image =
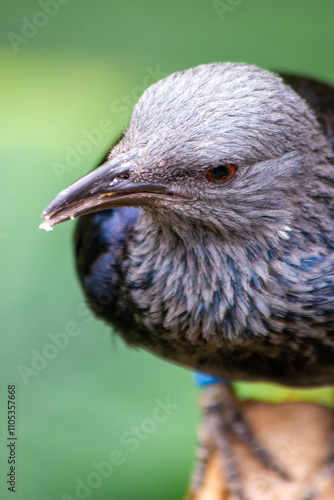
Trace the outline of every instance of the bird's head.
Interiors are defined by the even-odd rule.
[[[60,193],[44,211],[45,222],[40,226],[50,230],[54,224],[92,212],[118,206],[138,206],[148,213],[180,232],[190,224],[193,228],[204,227],[216,232],[238,235],[243,238],[266,231],[284,231],[303,204],[313,189],[311,180],[329,153],[329,144],[319,128],[317,120],[305,101],[272,72],[243,64],[226,63],[204,65],[171,75],[148,88],[134,108],[130,124],[121,141],[111,151],[106,163],[82,178]]]

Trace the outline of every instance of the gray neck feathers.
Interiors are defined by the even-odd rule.
[[[187,239],[183,239],[167,226],[158,226],[150,214],[144,213],[137,226],[136,238],[131,249],[131,265],[128,272],[128,279],[132,285],[133,298],[145,314],[140,316],[142,321],[152,330],[156,327],[161,326],[177,337],[183,336],[194,339],[201,337],[206,338],[218,345],[237,339],[242,342],[243,337],[251,332],[264,336],[266,329],[259,318],[269,316],[268,298],[263,290],[259,292],[260,286],[269,282],[268,259],[268,249],[260,249],[259,245],[248,248],[241,244],[233,247],[222,242],[220,238],[212,232],[189,234]]]

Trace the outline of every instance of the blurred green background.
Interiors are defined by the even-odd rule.
[[[1,214],[0,229],[1,283],[0,499],[37,500],[69,499],[124,500],[182,499],[193,462],[198,413],[196,399],[198,394],[189,371],[162,361],[145,352],[130,350],[102,323],[92,318],[85,309],[73,267],[72,242],[73,223],[62,224],[51,233],[37,230],[42,209],[62,189],[92,168],[126,125],[133,106],[146,86],[174,71],[212,61],[243,61],[265,67],[306,74],[334,82],[333,51],[334,32],[333,28],[334,2],[330,0],[294,2],[289,1],[241,0],[212,1],[194,0],[159,2],[148,0],[137,1],[73,0],[2,1],[0,7],[1,52],[0,97]],[[17,477],[16,494],[7,491],[7,384],[17,384]]]

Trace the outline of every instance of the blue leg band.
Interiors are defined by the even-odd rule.
[[[212,384],[222,383],[225,384],[229,384],[226,380],[216,377],[200,372],[196,372],[195,375],[195,381],[197,385],[201,388]]]

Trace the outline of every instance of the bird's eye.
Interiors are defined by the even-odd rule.
[[[212,168],[207,172],[206,176],[209,181],[214,183],[217,184],[222,184],[227,182],[231,179],[232,179],[236,172],[237,168],[238,167],[234,164],[230,163],[226,163]]]

